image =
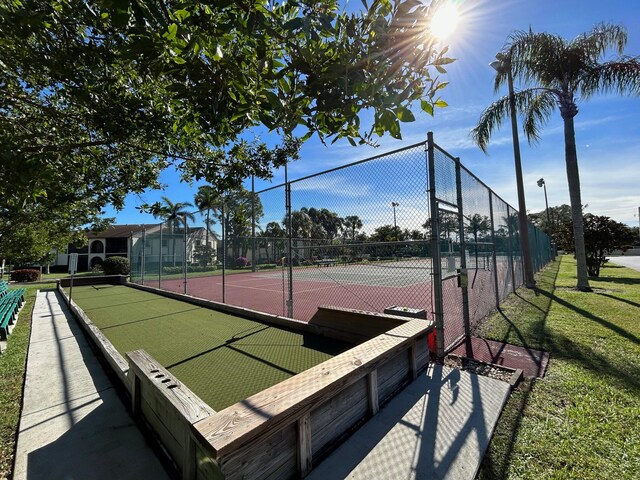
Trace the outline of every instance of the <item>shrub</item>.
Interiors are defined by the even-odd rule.
[[[183,273],[183,267],[179,266],[167,266],[162,268],[162,270],[164,274],[176,274]]]
[[[212,246],[208,245],[196,245],[194,251],[194,259],[200,267],[204,267],[213,263],[216,252]]]
[[[238,268],[242,268],[247,267],[250,263],[247,258],[243,257],[239,257],[235,259],[235,267]]]
[[[92,268],[92,273],[96,273],[98,274],[103,273],[103,270],[102,263],[96,263]]]
[[[116,256],[112,257],[108,257],[102,264],[103,270],[106,275],[128,275],[130,272],[130,267],[129,260],[125,257]]]
[[[40,276],[39,270],[31,269],[20,269],[18,270],[14,270],[11,272],[10,279],[16,282],[31,282],[39,280]]]
[[[215,267],[213,266],[189,265],[187,268],[188,273],[189,272],[204,272],[211,271],[215,270]]]

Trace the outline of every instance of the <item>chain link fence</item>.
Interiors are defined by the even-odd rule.
[[[130,281],[247,308],[306,321],[312,320],[321,305],[414,316],[437,320],[439,354],[452,348],[467,335],[512,292],[524,283],[517,212],[452,156],[434,142],[430,133],[428,141],[290,182],[285,174],[285,183],[260,191],[244,189],[220,194],[215,203],[206,210],[162,224],[153,225],[132,233],[130,255],[132,266]],[[534,270],[538,271],[555,255],[549,237],[532,225],[528,225]]]

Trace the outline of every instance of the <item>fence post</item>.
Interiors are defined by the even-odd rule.
[[[500,306],[500,297],[498,277],[497,266],[496,246],[495,231],[494,211],[493,206],[493,192],[489,189],[489,202],[491,225],[492,252],[493,267],[494,273],[493,275],[494,279],[494,286],[496,303],[496,307],[499,308]]]
[[[185,213],[183,220],[184,220],[184,232],[183,236],[184,240],[183,257],[183,268],[184,276],[183,293],[187,295],[187,238],[188,240],[187,231],[187,218]]]
[[[256,272],[256,261],[257,263],[256,254],[256,236],[255,229],[256,231],[255,212],[255,178],[252,174],[251,181],[251,189],[252,193],[251,198],[251,206],[252,228],[252,272]]]
[[[511,276],[512,292],[516,293],[515,292],[517,288],[516,284],[515,271],[514,261],[513,254],[513,233],[511,219],[511,207],[507,204],[507,217],[506,221],[508,230],[508,239],[509,257],[508,257]]]
[[[159,250],[159,262],[158,283],[158,288],[161,289],[162,274],[163,262],[163,237],[162,235],[163,231],[162,226],[163,228],[163,224],[161,221],[160,228]]]
[[[438,203],[436,198],[435,169],[435,155],[433,137],[433,132],[428,132],[427,148],[429,192],[431,221],[431,241],[433,270],[434,298],[434,314],[436,326],[436,354],[438,358],[444,358],[444,324],[443,311],[442,270],[439,240],[439,220]]]
[[[293,306],[294,302],[293,295],[293,273],[292,228],[291,196],[291,185],[288,181],[288,172],[287,163],[285,163],[285,192],[287,227],[287,241],[288,277],[288,289],[287,312],[287,317],[293,318]]]
[[[146,229],[144,225],[143,224],[142,233],[142,246],[141,267],[141,284],[144,285],[145,260],[146,234]]]
[[[226,260],[227,256],[226,235],[226,228],[225,197],[223,192],[222,198],[221,209],[221,214],[222,248],[222,303],[226,303],[225,300],[225,294]]]
[[[128,245],[128,256],[130,259],[130,277],[131,281],[137,283],[137,279],[136,270],[137,263],[134,252],[134,244],[133,237],[134,233],[131,229]]]
[[[456,189],[456,200],[458,208],[458,223],[460,250],[460,275],[467,275],[466,250],[466,244],[465,233],[462,184],[461,175],[461,167],[460,158],[456,156],[455,163]],[[466,282],[460,282],[462,302],[462,309],[465,337],[469,338],[471,334],[470,322],[469,301],[468,287]]]

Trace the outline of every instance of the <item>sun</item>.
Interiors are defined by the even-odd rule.
[[[460,19],[460,15],[457,6],[451,2],[447,1],[442,3],[434,14],[430,26],[430,30],[433,36],[442,41],[446,39],[455,31]]]

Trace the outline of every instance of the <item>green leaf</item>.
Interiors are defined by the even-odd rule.
[[[174,23],[170,25],[169,24],[167,31],[167,32],[162,36],[168,40],[174,40],[176,36],[178,29],[178,25]]]
[[[180,21],[182,22],[183,21],[191,15],[192,14],[188,11],[183,9],[181,9],[174,12],[173,13],[176,18]]]
[[[425,100],[422,100],[421,103],[421,107],[423,111],[424,111],[431,116],[433,116],[434,112],[434,110],[433,105],[429,102]]]
[[[179,56],[174,56],[172,59],[174,63],[181,65],[186,63],[186,60],[183,58]]]
[[[276,94],[271,91],[267,90],[263,91],[263,92],[267,98],[268,101],[270,105],[277,109],[282,107],[282,104],[280,100]]]
[[[448,104],[444,101],[440,99],[436,101],[434,105],[439,108],[443,108],[448,106]]]
[[[415,118],[413,114],[410,110],[405,107],[401,107],[401,108],[396,109],[396,114],[398,119],[403,122],[414,122]]]

